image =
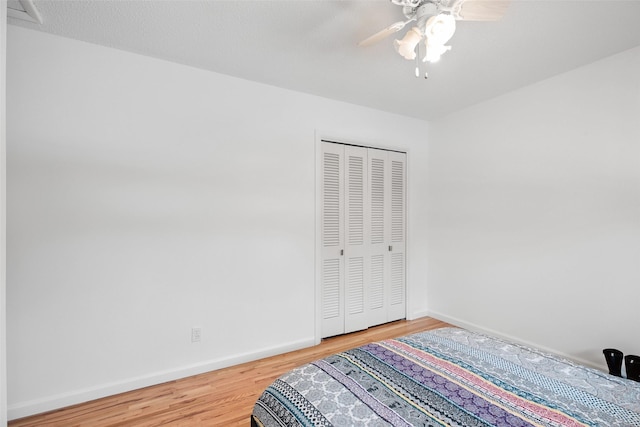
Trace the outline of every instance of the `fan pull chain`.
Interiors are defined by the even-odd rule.
[[[420,77],[423,66],[424,68],[424,79],[428,79],[427,65],[420,59],[426,56],[426,52],[423,52],[423,47],[423,43],[420,43],[417,48],[418,52],[415,59],[415,77],[418,78]],[[426,49],[426,45],[425,47],[424,49]]]

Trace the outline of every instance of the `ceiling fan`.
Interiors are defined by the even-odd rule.
[[[360,42],[358,46],[364,47],[372,45],[393,34],[400,31],[409,23],[415,22],[402,39],[395,39],[394,44],[395,50],[403,57],[408,60],[416,60],[416,78],[420,75],[420,63],[430,63],[437,62],[445,52],[451,50],[451,46],[445,45],[454,34],[456,27],[456,21],[497,21],[503,17],[511,0],[390,0],[393,4],[401,6],[406,20],[394,23]]]

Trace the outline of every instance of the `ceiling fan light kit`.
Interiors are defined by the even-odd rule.
[[[422,39],[424,35],[418,27],[412,27],[405,35],[402,40],[394,39],[394,45],[396,52],[406,59],[408,60],[412,60],[416,58],[416,54],[415,49],[418,44]]]
[[[456,27],[456,20],[479,21],[496,21],[502,18],[508,6],[510,0],[390,0],[394,4],[400,6],[407,20],[394,23],[381,31],[362,41],[358,46],[367,46],[375,43],[392,34],[401,30],[410,22],[416,21],[416,25],[409,29],[402,39],[396,39],[393,43],[396,52],[407,60],[415,60],[419,52],[421,61],[431,63],[439,61],[442,55],[452,48],[445,45],[455,33]],[[425,49],[417,48],[421,42]],[[416,71],[416,77],[420,73]]]

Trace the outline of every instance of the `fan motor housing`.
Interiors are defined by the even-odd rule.
[[[416,7],[406,6],[402,9],[404,14],[407,19],[414,19],[419,22],[419,21],[424,20],[430,16],[438,14],[438,8],[436,4],[432,2],[428,1],[422,3]]]

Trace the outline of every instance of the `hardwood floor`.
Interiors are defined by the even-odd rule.
[[[250,426],[249,418],[254,404],[261,393],[273,380],[296,366],[373,341],[381,340],[450,325],[437,320],[427,317],[411,321],[398,321],[350,334],[326,339],[316,346],[182,379],[113,396],[10,422],[9,427],[40,426],[89,426],[93,427],[112,426],[134,426],[138,427],[165,426]]]

